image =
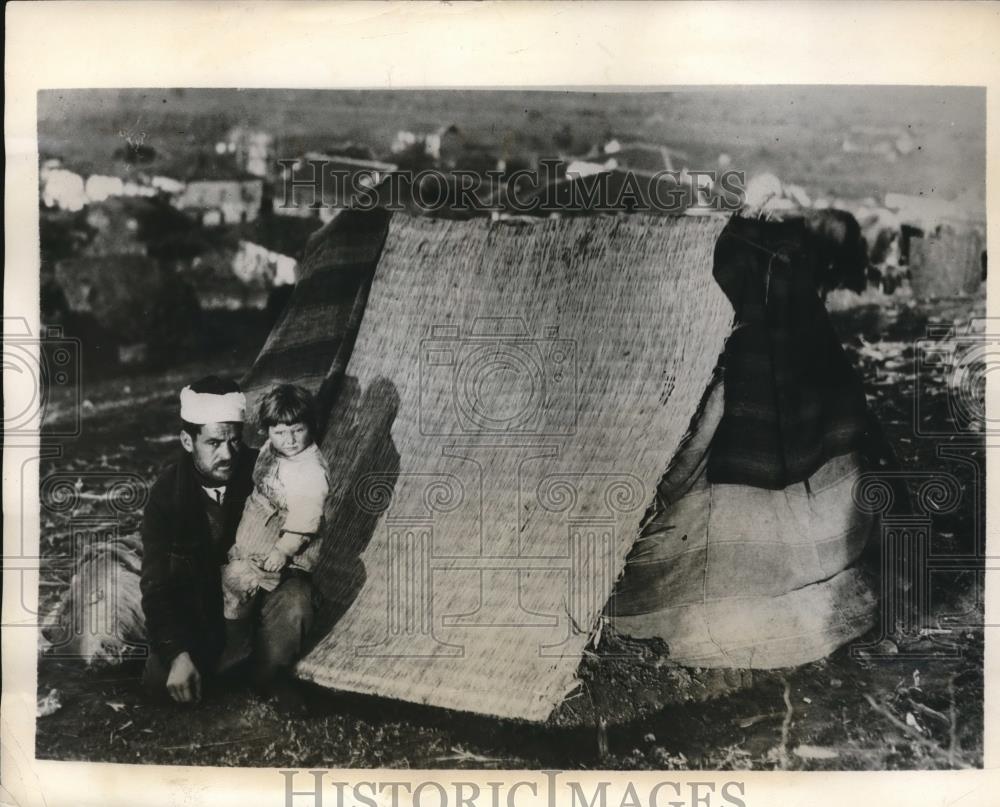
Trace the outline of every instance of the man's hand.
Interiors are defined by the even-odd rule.
[[[187,652],[182,652],[173,660],[166,683],[166,688],[172,699],[180,703],[188,703],[201,700],[201,677],[190,656]]]
[[[265,571],[274,572],[281,570],[285,565],[288,559],[286,555],[278,549],[274,548],[261,560],[261,566]]]

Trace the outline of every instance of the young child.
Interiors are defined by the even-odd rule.
[[[286,566],[308,574],[314,567],[321,548],[320,527],[329,486],[329,469],[314,439],[316,424],[315,404],[309,392],[295,385],[278,385],[264,396],[258,409],[258,426],[269,434],[256,462],[253,473],[254,488],[246,502],[234,542],[222,571],[223,602],[227,628],[226,647],[219,665],[220,670],[234,665],[249,654],[254,602],[258,592],[275,590]]]

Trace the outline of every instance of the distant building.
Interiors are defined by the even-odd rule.
[[[397,154],[405,151],[419,142],[423,142],[423,138],[412,132],[407,130],[399,130],[396,135],[391,146],[392,153]]]
[[[416,134],[407,130],[398,131],[390,148],[395,155],[408,150],[418,144],[422,144],[425,154],[444,167],[455,167],[458,162],[465,147],[464,137],[456,124],[448,124],[440,127],[432,133],[422,134]]]
[[[119,196],[124,195],[125,190],[123,181],[118,177],[94,174],[87,178],[85,185],[85,192],[89,202],[101,202],[113,196]]]
[[[263,199],[263,182],[260,178],[245,175],[231,178],[192,179],[174,199],[174,203],[179,209],[196,213],[205,226],[216,226],[220,224],[236,224],[255,220],[259,215]]]
[[[157,195],[158,191],[150,185],[140,182],[134,182],[126,180],[123,184],[124,196],[151,198]]]
[[[444,167],[456,167],[465,145],[463,136],[456,124],[449,124],[441,127],[433,133],[427,135],[425,139],[425,149],[427,154]]]
[[[604,164],[580,159],[569,161],[565,171],[565,176],[570,179],[580,178],[612,170]]]
[[[270,174],[271,160],[273,154],[274,138],[269,132],[238,126],[231,129],[223,145],[223,151],[232,154],[239,168],[251,175],[259,177],[266,177]]]
[[[184,280],[192,287],[202,310],[224,309],[228,310],[249,309],[265,309],[270,292],[275,286],[293,285],[296,281],[297,263],[294,258],[276,252],[251,241],[241,239],[234,244],[225,244],[197,256],[183,272]]]
[[[154,176],[151,181],[151,186],[161,192],[170,195],[182,193],[185,187],[185,183],[179,180],[165,176]]]
[[[274,289],[293,285],[297,282],[298,260],[310,235],[323,225],[318,218],[296,218],[277,216],[262,216],[252,223],[240,225],[225,225],[205,233],[204,248],[189,259],[178,264],[179,272],[194,291],[202,309],[265,309]]]
[[[295,259],[249,241],[241,240],[232,260],[232,271],[243,283],[262,285],[268,287],[295,284],[297,264]]]
[[[85,187],[85,180],[81,175],[61,167],[59,161],[47,161],[40,169],[41,199],[45,206],[75,212],[83,209],[88,200]]]
[[[81,251],[81,256],[92,257],[118,255],[147,255],[146,244],[139,238],[140,218],[144,213],[148,213],[149,202],[120,196],[89,204],[86,210],[86,223],[94,232],[93,238]]]
[[[846,153],[876,155],[889,162],[894,162],[901,156],[905,156],[913,152],[917,144],[909,132],[900,128],[889,128],[858,126],[852,128],[842,141],[842,151]]]

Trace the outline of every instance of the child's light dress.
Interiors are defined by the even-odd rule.
[[[260,589],[271,591],[280,583],[281,570],[270,572],[263,569],[255,557],[262,559],[276,546],[289,555],[288,566],[308,572],[315,567],[321,548],[320,531],[325,503],[329,489],[329,470],[324,457],[315,443],[290,459],[277,454],[268,440],[261,450],[253,471],[254,489],[246,501],[234,543],[228,554],[229,561],[222,569],[224,614],[227,619],[238,619],[249,615],[254,597]]]

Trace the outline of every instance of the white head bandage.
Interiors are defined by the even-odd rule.
[[[182,389],[180,394],[181,412],[181,419],[189,423],[201,425],[218,422],[244,422],[245,418],[246,399],[242,392],[232,392],[224,394],[198,393],[187,386]]]

